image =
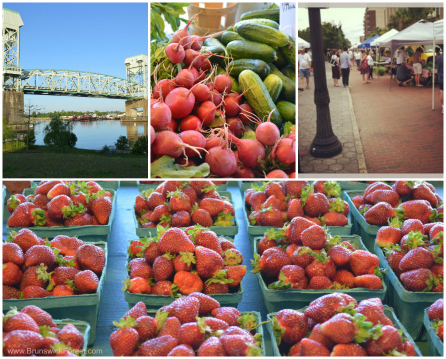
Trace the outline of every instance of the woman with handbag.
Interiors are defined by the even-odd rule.
[[[332,52],[332,56],[330,60],[330,63],[332,67],[332,76],[334,83],[334,87],[339,87],[338,85],[338,81],[340,78],[340,72],[339,59],[337,50],[334,49]]]
[[[371,83],[368,81],[369,71],[369,67],[368,62],[367,55],[365,51],[362,51],[361,60],[360,59],[361,72],[363,80],[363,83],[366,84]]]

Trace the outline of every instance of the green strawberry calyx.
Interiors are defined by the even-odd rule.
[[[282,337],[284,334],[286,330],[284,327],[279,324],[278,320],[275,316],[273,317],[272,318],[272,326],[274,335],[276,339],[276,343],[280,346]]]
[[[365,320],[367,319],[363,314],[359,313],[355,313],[353,322],[354,321],[356,328],[356,334],[354,339],[356,343],[362,343],[366,341],[370,338],[371,334],[370,335],[369,330],[373,327],[373,323]]]
[[[425,245],[425,241],[427,238],[428,237],[422,234],[418,231],[411,231],[408,235],[408,240],[407,238],[406,245],[408,246],[409,250]]]
[[[46,325],[39,327],[40,331],[40,335],[43,337],[56,337],[56,334],[54,332],[50,331],[50,327]]]
[[[224,269],[216,272],[213,277],[209,278],[205,283],[208,285],[213,283],[224,284],[232,283],[236,282],[231,278],[227,278],[227,271],[228,270]]]
[[[200,330],[201,334],[205,334],[206,338],[211,336],[213,332],[213,331],[205,322],[206,317],[198,317],[197,315],[196,319],[197,325]]]
[[[227,249],[224,253],[223,259],[224,261],[224,265],[238,265],[242,263],[242,258],[241,254],[237,251],[231,248],[229,249]]]
[[[226,213],[223,212],[219,213],[215,221],[214,222],[214,226],[221,226],[225,227],[232,226],[234,225],[234,221],[233,223],[234,218],[231,213]]]
[[[251,260],[251,264],[253,268],[252,273],[259,273],[261,271],[260,264],[260,255],[256,253],[254,253],[254,259]]]
[[[194,253],[188,252],[179,252],[180,257],[179,262],[183,262],[187,265],[189,266],[192,264],[196,264],[196,259],[194,255]]]
[[[309,197],[314,193],[314,189],[313,186],[309,185],[308,185],[303,188],[305,189],[302,189],[301,199],[302,205],[303,208],[307,202]]]
[[[286,281],[286,278],[282,270],[281,269],[279,276],[279,280],[268,285],[268,289],[279,290],[284,290],[292,288],[292,284]]]
[[[165,322],[169,315],[169,312],[167,311],[163,311],[159,310],[156,312],[155,319],[157,323],[157,333],[160,331]]]
[[[130,316],[129,315],[126,319],[122,318],[119,319],[119,321],[113,321],[113,324],[118,328],[131,328],[135,327],[135,318],[133,318]]]
[[[328,181],[323,184],[323,188],[327,198],[336,197],[338,197],[337,200],[340,199],[342,203],[343,201],[343,200],[339,198],[341,190],[341,188],[339,184],[335,181]]]
[[[219,188],[215,185],[210,185],[206,184],[201,190],[201,193],[208,193],[213,191],[217,191],[218,189]]]
[[[332,203],[331,201],[329,212],[333,212],[342,213],[343,215],[346,206],[344,201],[339,197],[337,198]]]
[[[397,217],[393,217],[395,218],[392,218],[392,220],[388,219],[388,225],[391,227],[400,229],[402,227],[402,223]]]

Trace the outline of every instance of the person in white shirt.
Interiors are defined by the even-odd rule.
[[[354,55],[357,67],[359,70],[360,65],[361,53],[359,50],[356,50]]]
[[[306,89],[308,90],[310,89],[309,84],[310,75],[311,63],[311,59],[309,55],[305,53],[305,49],[306,48],[302,47],[299,49],[300,53],[298,56],[298,70],[300,78],[300,84],[299,91],[303,91],[303,83],[305,77],[306,79]]]
[[[350,60],[352,67],[355,62],[354,58],[354,54],[352,50],[350,50],[352,49],[348,50],[348,53]]]
[[[373,81],[373,69],[374,61],[370,51],[368,51],[367,54],[367,63],[369,67],[369,75],[368,79],[370,80],[372,79]]]
[[[395,58],[397,59],[397,66],[401,65],[401,64],[406,62],[407,54],[405,48],[404,50],[404,46],[400,47],[395,54]]]

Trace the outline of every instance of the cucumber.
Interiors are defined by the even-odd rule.
[[[246,40],[235,40],[228,43],[227,48],[228,55],[236,59],[258,59],[270,63],[277,59],[276,52],[273,48],[265,44],[263,44]]]
[[[294,39],[290,36],[288,36],[287,43],[285,46],[280,47],[279,51],[281,52],[287,61],[289,65],[290,65],[294,68],[295,68],[296,62],[295,56],[296,54],[296,50],[295,43]]]
[[[283,55],[281,51],[279,51],[279,48],[275,48],[277,59],[274,63],[274,65],[278,68],[282,68],[288,65],[286,58]]]
[[[209,38],[204,40],[203,45],[206,46],[212,47],[213,46],[220,47],[224,50],[225,56],[227,56],[226,47],[218,40],[214,38]]]
[[[270,73],[274,74],[281,78],[281,79],[283,83],[282,91],[280,97],[284,100],[293,103],[295,103],[295,82],[291,80],[287,77],[272,64],[269,64],[270,68]]]
[[[227,31],[231,31],[235,32],[236,30],[235,31],[234,26],[230,26],[225,30]]]
[[[264,83],[273,101],[275,103],[279,96],[283,86],[283,82],[282,81],[277,75],[271,74],[264,79]]]
[[[293,123],[296,123],[296,108],[294,104],[286,101],[279,101],[276,105],[277,108],[284,121],[289,121]]]
[[[232,31],[227,31],[222,34],[221,41],[224,45],[226,45],[230,42],[236,40],[246,40],[236,32]]]
[[[262,19],[269,19],[279,23],[280,19],[280,10],[279,8],[276,8],[272,9],[264,9],[251,11],[246,13],[242,14],[240,20],[257,19],[261,18]]]
[[[233,76],[229,75],[229,78],[230,76],[232,82],[232,86],[231,90],[236,92],[240,94],[241,93],[239,84],[238,82]],[[226,72],[223,68],[219,67],[217,67],[216,76],[219,75],[223,74],[224,76],[226,73]]]
[[[236,31],[238,26],[243,24],[246,23],[256,24],[265,25],[273,28],[277,30],[279,30],[279,24],[276,22],[272,20],[266,19],[249,19],[251,20],[246,20],[240,21],[233,26],[233,30],[231,31]]]
[[[266,121],[271,111],[274,110],[271,115],[271,122],[275,123],[280,129],[282,125],[282,119],[265,85],[257,74],[250,70],[243,70],[239,76],[239,82],[241,89],[243,92],[249,89],[244,95],[251,107],[253,108],[254,112],[262,121]]]
[[[238,60],[234,60],[229,63],[229,70],[231,75],[236,77],[244,70],[248,69],[254,72],[259,75],[261,79],[265,79],[269,74],[270,70],[268,64],[262,60],[246,59],[240,59]]]
[[[264,25],[246,23],[237,27],[237,33],[245,39],[252,41],[266,44],[274,48],[277,47],[282,47],[288,44],[288,36],[280,31]]]
[[[295,82],[295,68],[294,68],[290,65],[288,65],[286,66],[280,70],[284,75],[290,79]]]
[[[209,61],[210,60],[212,64],[216,64],[222,66],[224,66],[224,59],[220,57],[219,56],[225,56],[225,51],[222,47],[218,46],[202,46],[200,53],[201,52],[205,52],[209,51],[213,54],[220,55],[218,56],[213,56],[209,57]]]

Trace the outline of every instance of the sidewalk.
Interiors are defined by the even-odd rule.
[[[365,163],[361,154],[359,136],[355,130],[355,121],[352,122],[352,113],[351,109],[348,89],[342,87],[342,79],[339,81],[340,87],[334,88],[331,76],[331,66],[326,62],[327,83],[330,99],[329,105],[333,130],[343,146],[343,151],[337,156],[330,158],[316,158],[309,155],[309,150],[316,133],[316,107],[314,103],[314,88],[313,77],[310,78],[310,86],[311,90],[298,91],[298,133],[299,155],[302,170],[304,174],[319,173],[365,173]],[[355,144],[355,139],[359,140]]]

